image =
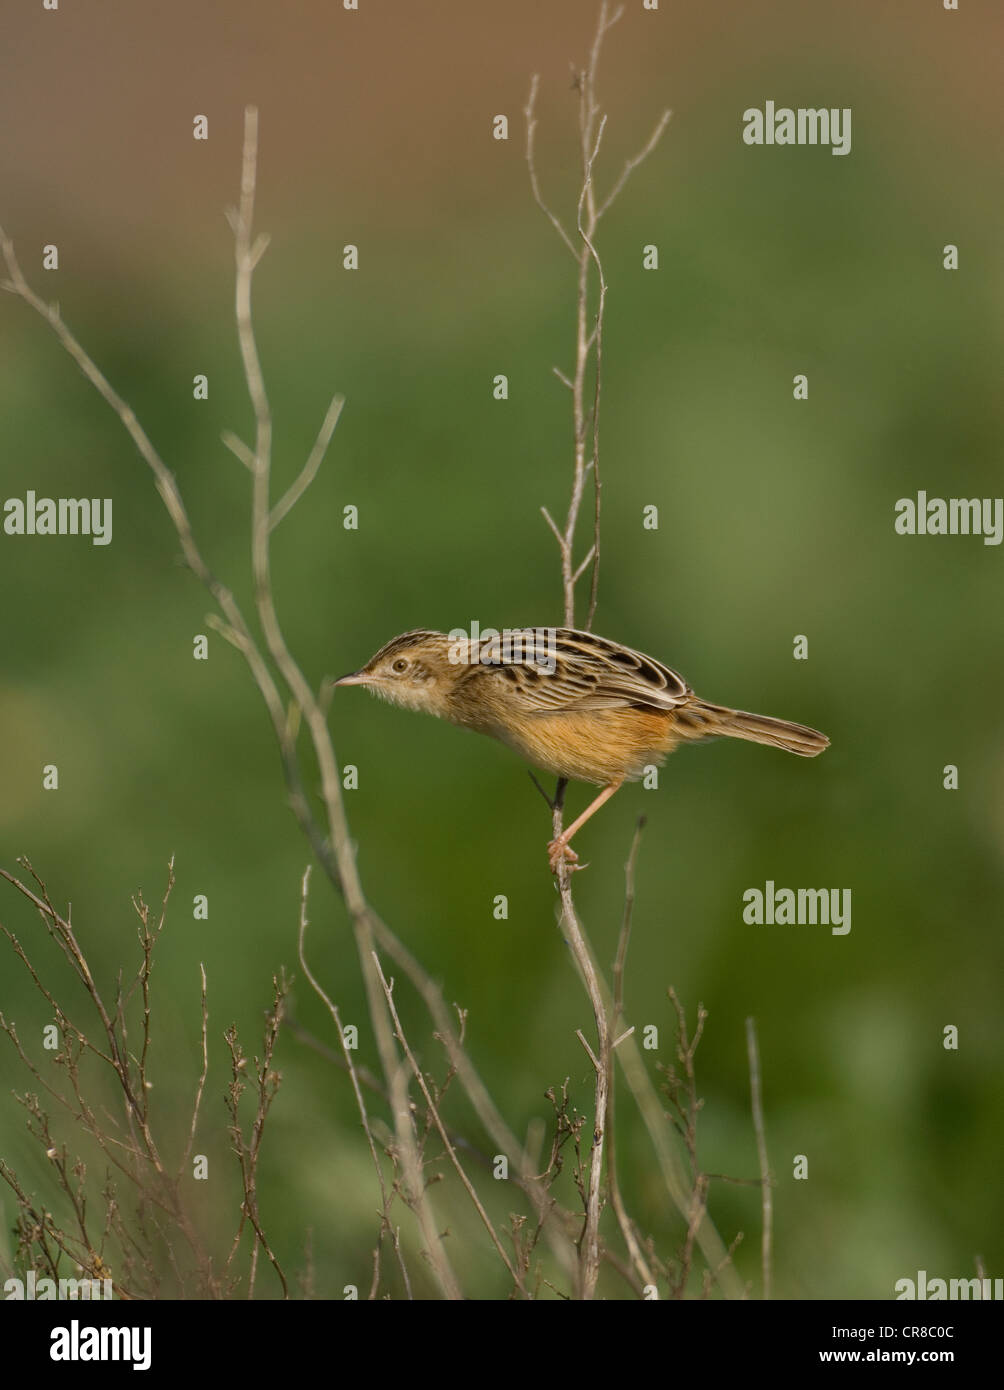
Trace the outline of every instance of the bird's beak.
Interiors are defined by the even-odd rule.
[[[363,672],[355,672],[344,676],[330,683],[333,687],[353,685],[363,685],[369,683],[369,677]]]

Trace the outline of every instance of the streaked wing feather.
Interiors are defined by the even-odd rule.
[[[507,649],[493,639],[481,644],[481,664],[502,671],[509,681],[509,698],[520,702],[526,714],[545,716],[552,713],[640,706],[655,709],[672,709],[689,699],[693,693],[680,675],[653,658],[593,634],[570,628],[527,630],[522,642]]]

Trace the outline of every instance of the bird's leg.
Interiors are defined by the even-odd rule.
[[[578,855],[569,847],[569,843],[575,834],[621,786],[624,779],[622,778],[606,786],[580,816],[556,838],[551,841],[548,846],[549,863],[552,873],[557,873],[563,859],[569,861],[573,866],[577,865]]]

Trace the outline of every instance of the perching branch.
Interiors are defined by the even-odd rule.
[[[613,969],[613,995],[609,1026],[615,1035],[611,1044],[611,1053],[634,1032],[633,1028],[621,1033],[624,1020],[624,979],[635,897],[635,866],[646,820],[643,815],[638,821],[625,867],[625,898],[616,956]],[[634,1267],[643,1286],[654,1285],[655,1278],[650,1264],[642,1251],[633,1222],[628,1214],[621,1192],[616,1160],[615,1101],[615,1070],[612,1054],[608,1063],[610,1070],[607,1106],[608,1151],[607,1178],[611,1204]]]
[[[594,169],[608,120],[601,114],[596,95],[596,79],[603,38],[623,14],[620,7],[611,14],[607,0],[602,0],[587,67],[576,73],[581,179],[575,214],[576,241],[544,201],[537,172],[535,148],[537,76],[532,79],[525,112],[527,124],[526,158],[533,197],[576,260],[577,270],[575,365],[570,376],[555,367],[555,374],[572,392],[573,468],[570,499],[563,526],[559,526],[545,507],[540,509],[557,542],[560,555],[564,626],[575,627],[575,588],[587,568],[591,566],[590,594],[585,628],[591,628],[597,605],[600,558],[601,488],[599,462],[599,421],[603,328],[607,286],[595,240],[599,212],[595,196]],[[596,1048],[592,1047],[580,1030],[578,1035],[594,1069],[594,1120],[584,1188],[585,1224],[579,1244],[578,1293],[585,1300],[594,1298],[599,1271],[605,1147],[612,1119],[613,1029],[620,1008],[608,1009],[607,992],[573,902],[570,867],[564,861],[559,868],[560,924],[573,953],[590,1002],[596,1030]],[[576,530],[590,468],[593,474],[594,508],[592,542],[581,562],[575,559]],[[553,837],[561,835],[566,781],[560,778],[552,804]],[[635,1241],[629,1241],[636,1270],[645,1267]],[[590,297],[595,280],[597,303],[590,322]],[[627,1240],[628,1227],[622,1206],[618,1216]],[[592,369],[592,400],[587,407],[588,377]],[[591,432],[591,459],[585,458]]]

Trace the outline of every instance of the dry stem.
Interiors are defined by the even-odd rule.
[[[752,1113],[757,1142],[761,1189],[762,1217],[761,1263],[762,1267],[762,1298],[769,1301],[771,1294],[772,1241],[773,1226],[772,1180],[766,1143],[762,1098],[760,1058],[755,1019],[751,1016],[746,1019],[746,1031],[750,1078]]]

